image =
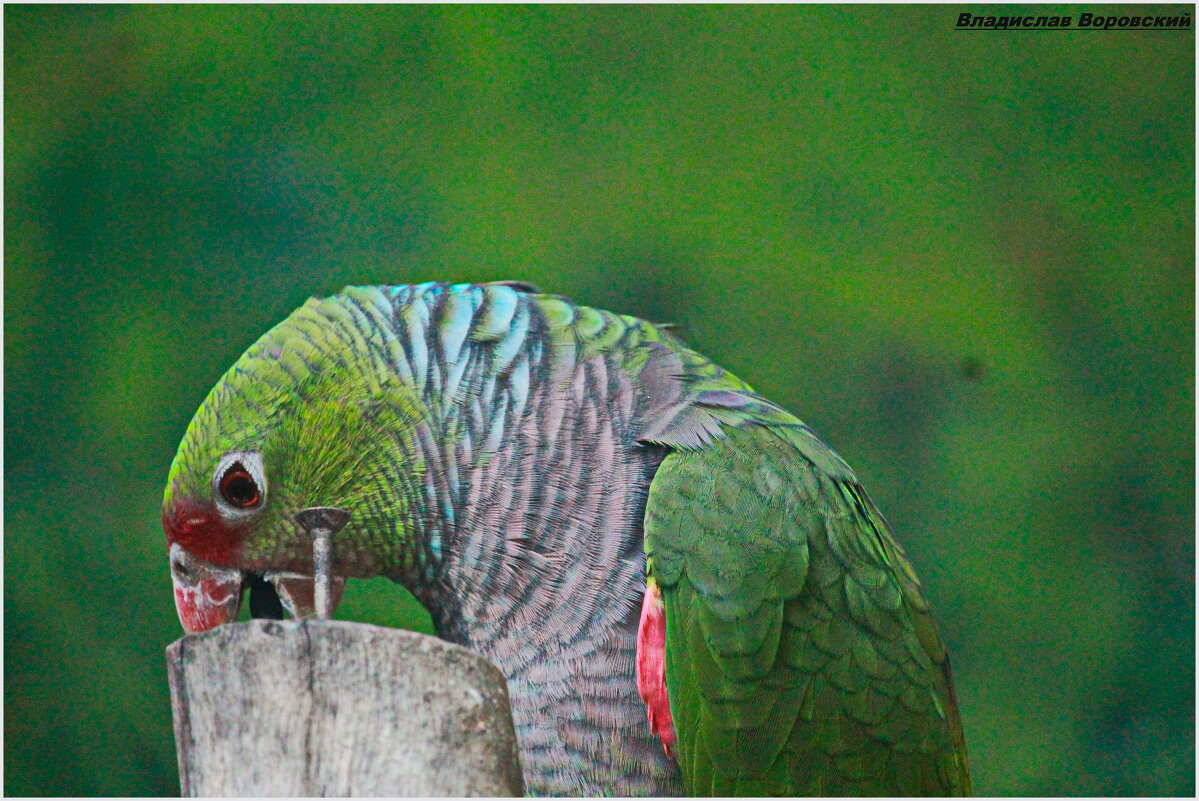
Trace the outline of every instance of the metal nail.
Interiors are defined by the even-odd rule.
[[[326,620],[332,617],[331,589],[333,558],[333,538],[346,524],[352,516],[348,511],[334,507],[309,507],[298,512],[295,517],[296,521],[313,539],[314,583],[314,605],[317,618]]]

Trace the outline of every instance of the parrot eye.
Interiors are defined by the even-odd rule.
[[[256,513],[264,504],[268,489],[260,453],[253,451],[233,451],[224,455],[219,462],[212,478],[212,489],[222,514],[240,521],[246,515]]]
[[[255,506],[261,501],[261,493],[258,486],[253,477],[240,462],[236,462],[226,470],[219,483],[220,492],[224,499],[234,506],[240,508],[250,508]]]

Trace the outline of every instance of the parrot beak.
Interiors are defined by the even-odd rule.
[[[234,621],[238,613],[242,596],[243,576],[241,571],[229,568],[222,568],[199,559],[177,544],[171,544],[170,563],[177,612],[184,629],[190,634],[206,631],[222,624]]]
[[[277,619],[282,617],[279,603],[295,620],[317,617],[313,576],[288,572],[266,572],[260,575],[214,565],[195,556],[177,544],[172,544],[170,551],[171,574],[178,616],[187,634],[199,633],[236,620],[239,612],[243,591],[248,585],[251,592],[251,617]],[[344,593],[345,578],[334,576],[330,582],[330,604],[334,609]]]
[[[283,605],[291,616],[296,619],[316,617],[314,576],[295,573],[277,572],[266,572],[263,577],[274,586]],[[330,584],[330,600],[332,609],[336,607],[342,596],[345,586],[345,577],[332,576]]]

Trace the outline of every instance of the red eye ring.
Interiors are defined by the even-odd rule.
[[[222,476],[219,485],[221,495],[231,505],[241,508],[251,508],[258,505],[261,500],[261,492],[253,477],[240,462],[235,462]]]

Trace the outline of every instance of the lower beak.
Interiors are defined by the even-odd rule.
[[[316,618],[314,576],[295,573],[275,572],[266,572],[262,576],[274,586],[283,605],[294,618]],[[330,583],[330,600],[332,608],[336,608],[344,592],[345,578],[333,576]]]
[[[172,544],[170,555],[171,572],[177,611],[184,629],[189,633],[201,632],[235,620],[239,610],[243,584],[243,573],[235,569],[218,567],[195,557],[177,544]]]

